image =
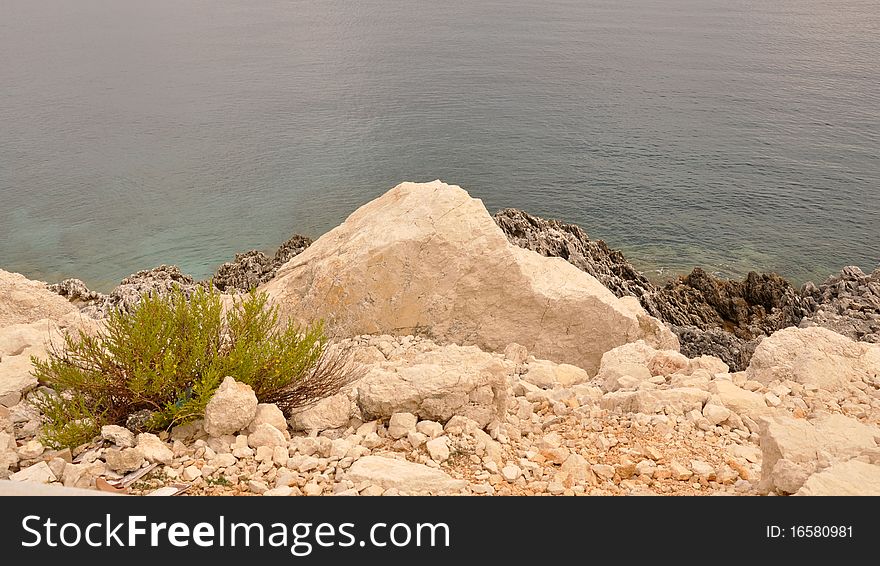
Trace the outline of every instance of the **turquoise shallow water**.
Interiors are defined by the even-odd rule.
[[[654,274],[679,272],[700,265],[727,276],[753,269],[774,270],[797,280],[819,279],[849,263],[870,270],[880,262],[880,7],[875,0],[637,0],[470,1],[366,0],[359,2],[160,0],[0,0],[0,267],[51,281],[74,275],[103,290],[135,270],[170,262],[201,278],[239,250],[270,249],[295,232],[316,236],[340,223],[354,209],[403,180],[443,180],[464,186],[492,211],[507,205],[576,223],[625,252],[641,268]]]

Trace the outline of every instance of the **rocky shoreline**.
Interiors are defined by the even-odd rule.
[[[315,241],[296,235],[271,258],[259,251],[243,252],[217,270],[212,284],[227,295],[258,287],[292,320],[323,318],[333,326],[337,343],[352,349],[364,375],[338,393],[286,419],[274,405],[259,405],[248,387],[229,378],[214,396],[223,399],[200,420],[154,434],[107,426],[99,438],[74,450],[51,450],[39,441],[40,416],[26,399],[38,385],[29,373],[31,355],[42,357],[60,331],[99,329],[109,308],[129,308],[144,291],[166,292],[176,285],[189,292],[202,284],[169,265],[133,274],[107,295],[91,292],[78,279],[48,285],[0,270],[0,479],[140,493],[178,489],[190,494],[294,495],[380,495],[442,493],[478,495],[761,494],[880,494],[880,268],[868,276],[851,266],[820,284],[795,287],[777,275],[751,273],[742,281],[719,280],[699,269],[660,286],[650,282],[618,252],[577,227],[508,208],[492,216],[461,188],[435,183],[404,183],[355,212],[342,225]]]
[[[678,337],[682,353],[690,357],[709,355],[719,357],[734,371],[744,371],[761,339],[783,328],[816,326],[828,328],[857,341],[880,343],[880,266],[868,276],[855,266],[849,266],[818,285],[808,281],[799,289],[777,274],[750,272],[742,282],[718,279],[697,266],[690,274],[672,279],[661,285],[653,284],[627,260],[622,252],[609,248],[603,240],[592,240],[581,227],[554,220],[546,220],[517,209],[503,209],[492,217],[511,243],[547,257],[560,257],[595,278],[618,297],[635,296],[648,314],[666,323]],[[132,305],[146,291],[168,292],[174,284],[190,292],[197,285],[212,285],[224,293],[246,292],[271,280],[279,268],[311,245],[314,240],[297,234],[281,245],[272,258],[257,249],[236,254],[233,260],[222,264],[208,281],[197,281],[172,265],[164,265],[130,275],[108,294],[90,291],[80,279],[68,279],[48,287],[81,307],[84,312],[96,318],[102,318],[111,307]]]

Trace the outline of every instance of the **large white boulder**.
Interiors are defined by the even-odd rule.
[[[803,384],[811,384],[828,391],[836,391],[846,387],[849,383],[859,381],[875,383],[880,373],[880,345],[854,341],[842,335],[821,327],[800,328],[790,327],[776,332],[761,342],[756,349],[747,370],[748,379],[767,384],[773,381],[791,380]]]
[[[654,345],[677,350],[678,343],[672,332],[631,301],[621,301],[594,278],[560,258],[549,258],[510,244],[479,200],[471,198],[462,188],[436,181],[429,183],[403,183],[355,211],[348,219],[283,266],[274,279],[263,286],[285,314],[299,321],[322,319],[329,321],[337,333],[348,336],[363,334],[426,335],[438,342],[478,346],[487,351],[502,351],[512,342],[524,345],[535,357],[579,366],[594,375],[603,353],[619,345],[641,339]]]

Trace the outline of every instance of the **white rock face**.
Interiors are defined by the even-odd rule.
[[[513,366],[500,356],[486,353],[473,346],[447,345],[408,353],[391,361],[371,367],[363,378],[355,383],[358,404],[365,419],[386,418],[398,412],[412,413],[420,418],[444,423],[455,415],[468,417],[484,427],[494,420],[499,420],[505,413],[508,398],[507,377]]]
[[[845,462],[837,463],[826,469],[809,477],[794,495],[821,496],[880,496],[880,466],[857,460],[850,460]]]
[[[457,480],[450,477],[447,473],[424,465],[382,456],[364,456],[353,463],[347,473],[347,478],[356,483],[369,483],[388,489],[393,488],[409,494],[423,494],[428,493],[435,494],[459,492],[468,484],[465,480]]]
[[[228,375],[223,381],[205,408],[204,430],[211,436],[221,436],[227,434],[233,434],[246,428],[252,421],[256,414],[258,402],[255,393],[249,385],[238,382]]]
[[[790,380],[803,384],[811,384],[828,391],[838,391],[850,383],[865,380],[874,380],[880,373],[880,345],[853,341],[846,337],[821,327],[799,328],[791,327],[776,332],[758,344],[747,371],[748,379],[767,384],[775,380],[781,381]]]
[[[28,324],[44,319],[58,320],[72,314],[78,316],[80,311],[67,300],[59,295],[48,290],[44,282],[29,280],[20,274],[8,272],[0,269],[0,328],[20,324]]]
[[[350,336],[364,334],[427,335],[439,343],[474,344],[487,351],[503,352],[508,343],[523,344],[535,357],[576,365],[594,374],[603,353],[621,344],[639,339],[676,349],[677,340],[672,333],[638,306],[619,300],[598,281],[560,258],[548,258],[510,244],[479,200],[470,198],[463,189],[437,181],[429,183],[403,183],[354,212],[344,223],[323,236],[280,269],[275,279],[263,286],[285,314],[301,321],[327,319],[339,334]]]
[[[877,448],[877,441],[880,437],[880,428],[864,424],[842,415],[834,414],[821,417],[810,421],[783,416],[764,417],[760,419],[761,431],[762,467],[761,487],[763,491],[777,490],[786,493],[794,493],[800,486],[795,479],[804,480],[814,472],[819,464],[820,457],[843,461],[856,457],[864,451]],[[803,474],[796,473],[792,466],[803,468]],[[782,460],[787,461],[777,467]]]
[[[339,393],[321,400],[314,405],[292,415],[289,421],[293,430],[298,431],[313,431],[320,432],[325,430],[341,428],[347,426],[352,415],[353,406],[351,401],[346,393]]]
[[[260,424],[268,424],[283,432],[287,430],[288,424],[283,412],[274,404],[261,403],[257,405],[256,413],[247,430],[250,434],[255,431]]]

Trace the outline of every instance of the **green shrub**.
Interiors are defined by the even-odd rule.
[[[154,431],[168,428],[201,416],[208,401],[226,375],[251,386],[260,402],[274,402],[287,414],[335,392],[355,375],[343,349],[329,348],[322,322],[302,328],[291,324],[280,325],[277,308],[268,306],[267,294],[252,292],[225,311],[218,291],[199,288],[188,299],[178,287],[171,294],[148,294],[129,312],[120,309],[109,313],[105,329],[93,336],[84,332],[65,335],[63,347],[53,348],[47,360],[33,359],[35,377],[51,390],[42,390],[31,398],[44,418],[43,438],[50,446],[72,447],[92,439],[105,424],[125,424],[128,416],[147,409],[150,415],[141,428]]]

